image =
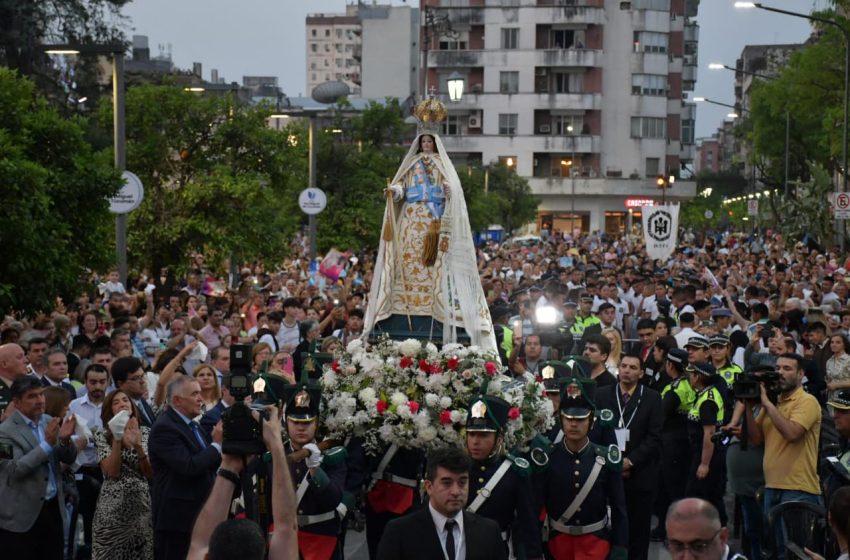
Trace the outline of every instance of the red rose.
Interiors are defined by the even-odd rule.
[[[544,379],[541,375],[538,375],[535,377],[535,381],[539,383],[541,383],[545,380]]]
[[[451,412],[448,410],[443,410],[440,414],[439,420],[441,424],[447,425],[452,424],[451,416]]]
[[[426,359],[420,359],[419,362],[419,369],[424,372],[429,372],[430,370],[430,365],[427,361]]]
[[[430,373],[433,374],[437,374],[442,373],[442,369],[440,365],[441,364],[435,363],[430,366]]]
[[[447,359],[446,368],[449,370],[455,371],[457,368],[459,364],[459,359],[455,357],[454,357]]]
[[[382,415],[388,409],[388,405],[386,401],[382,400],[378,400],[376,404],[376,409],[378,413],[378,414]]]
[[[484,363],[484,365],[486,373],[490,376],[492,376],[496,374],[498,368],[496,364],[493,362],[489,361]]]
[[[410,367],[413,363],[413,362],[412,358],[408,357],[404,356],[406,357],[402,357],[400,361],[400,365],[402,368],[406,368]]]
[[[520,409],[516,407],[512,407],[511,409],[510,407],[508,414],[508,418],[511,420],[515,420],[519,418],[521,414],[521,413]]]
[[[409,403],[408,401],[408,406],[412,414],[416,414],[418,411],[420,407],[419,403],[414,401],[410,401]]]
[[[339,373],[340,369],[338,361],[334,360],[331,365],[332,370],[336,373]]]

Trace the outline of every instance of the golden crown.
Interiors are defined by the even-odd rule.
[[[440,124],[447,118],[447,111],[445,105],[434,97],[429,96],[415,106],[413,113],[419,123],[420,132],[435,132],[439,130]]]

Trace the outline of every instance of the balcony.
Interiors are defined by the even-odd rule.
[[[697,76],[697,65],[691,65],[685,64],[682,69],[682,77],[683,83],[695,83]]]
[[[543,21],[554,24],[566,24],[603,25],[606,21],[604,8],[600,7],[582,6],[553,6],[544,8],[540,7],[534,9],[534,16],[537,21]]]
[[[522,92],[509,94],[494,91],[481,93],[464,93],[462,100],[456,103],[451,103],[447,105],[450,112],[462,112],[466,110],[477,110],[483,107],[492,107],[496,103],[504,105],[505,101],[498,97],[510,95],[510,102],[507,106],[520,108],[550,108],[555,107],[563,109],[592,110],[602,110],[602,94],[596,93],[542,93]],[[448,92],[442,91],[436,93],[448,100]]]
[[[688,23],[684,28],[684,42],[698,43],[699,37],[699,24],[695,23]]]
[[[690,162],[694,160],[695,156],[696,146],[693,144],[681,144],[681,148],[679,152],[679,159],[685,162]]]
[[[575,138],[575,153],[598,153],[601,149],[601,137],[588,135],[571,137],[572,136],[538,135],[515,135],[511,136],[503,135],[481,134],[479,135],[453,136],[442,136],[443,143],[450,153],[460,153],[482,151],[482,146],[486,144],[498,145],[500,150],[515,150],[519,153],[537,152],[566,153],[572,153],[573,149],[572,139]]]
[[[575,196],[643,197],[650,198],[661,198],[661,191],[656,187],[655,178],[636,179],[575,177]],[[566,177],[554,177],[550,178],[527,178],[533,195],[540,196],[570,196],[573,191],[573,179]],[[674,187],[667,190],[666,195],[667,199],[689,199],[694,197],[696,193],[696,183],[692,181],[677,181]]]
[[[485,22],[485,12],[483,7],[447,7],[441,8],[435,7],[434,11],[438,13],[442,12],[448,16],[450,21],[453,25],[483,25]]]
[[[549,49],[545,50],[462,50],[428,51],[428,68],[459,68],[482,67],[522,66],[579,67],[594,67],[601,66],[602,56],[602,50],[582,49]],[[529,53],[533,54],[529,62]]]

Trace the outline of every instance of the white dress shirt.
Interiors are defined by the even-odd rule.
[[[73,400],[68,407],[71,414],[77,415],[85,421],[88,428],[93,432],[103,428],[101,416],[102,403],[97,405],[91,401],[88,394]],[[78,452],[75,464],[82,466],[97,466],[97,456],[94,441],[89,441],[86,447]]]
[[[466,551],[463,518],[462,512],[459,512],[453,519],[456,523],[453,536],[455,541],[455,560],[465,560],[466,556]],[[433,508],[433,504],[429,503],[429,509],[439,537],[440,543],[446,559],[449,557],[446,551],[446,543],[448,534],[445,528],[445,524],[448,518]]]

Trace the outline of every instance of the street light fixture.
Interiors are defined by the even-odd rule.
[[[76,45],[64,44],[42,45],[43,53],[50,55],[74,55],[87,54],[107,55],[112,56],[113,118],[114,166],[119,173],[123,173],[126,169],[125,97],[124,78],[124,56],[127,46],[120,43],[110,44]],[[127,278],[127,214],[118,213],[116,217],[116,255],[120,280],[126,284]]]
[[[731,113],[727,113],[726,117],[732,119],[737,119],[739,116],[740,115],[734,112],[729,112]]]
[[[206,91],[204,87],[194,86],[191,87],[186,87],[185,86],[184,91],[189,92],[193,92],[198,93]]]
[[[461,101],[464,91],[464,78],[459,73],[455,71],[448,77],[447,84],[449,97],[452,102],[457,102]]]
[[[824,17],[810,15],[767,6],[757,2],[739,1],[734,4],[735,8],[750,9],[757,8],[767,11],[800,18],[833,26],[841,32],[845,45],[845,57],[844,80],[842,142],[842,165],[841,169],[842,175],[841,191],[845,193],[848,189],[848,116],[850,112],[850,33],[843,23],[837,20]],[[839,235],[840,250],[843,254],[845,247],[844,220],[837,220]]]

